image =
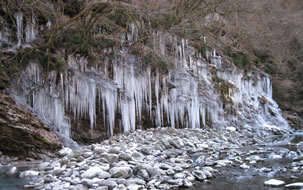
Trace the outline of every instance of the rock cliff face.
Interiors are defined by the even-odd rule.
[[[32,113],[25,109],[15,104],[15,102],[11,96],[0,94],[0,142],[0,149],[4,154],[17,156],[21,158],[27,157],[40,158],[41,154],[47,153],[51,151],[54,151],[61,147],[61,143],[55,134],[36,117],[32,115]]]

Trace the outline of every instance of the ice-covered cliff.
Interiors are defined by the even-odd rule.
[[[283,118],[277,104],[272,98],[272,86],[269,76],[263,73],[255,72],[245,73],[223,58],[213,49],[207,49],[204,55],[189,45],[188,40],[160,31],[152,31],[152,48],[148,51],[153,51],[155,55],[172,64],[165,72],[160,69],[161,65],[151,66],[130,48],[140,39],[140,23],[131,23],[128,32],[120,35],[120,46],[115,46],[103,49],[98,58],[97,64],[90,64],[88,58],[79,54],[69,54],[66,59],[66,68],[62,71],[51,71],[46,73],[37,59],[31,59],[19,79],[13,83],[13,90],[17,99],[30,107],[44,122],[53,127],[54,131],[65,139],[102,139],[112,135],[116,132],[126,132],[140,128],[158,127],[187,128],[214,127],[218,128],[233,127],[240,129],[244,127],[253,130],[275,130],[279,128],[289,130],[288,124]],[[37,26],[34,16],[25,25],[22,21],[23,17],[22,13],[15,13],[17,27],[15,44],[10,40],[13,36],[6,32],[7,28],[3,28],[0,33],[2,47],[6,44],[12,52],[17,48],[27,47],[36,38],[38,31],[50,26]]]
[[[207,50],[204,56],[188,44],[188,40],[157,31],[153,31],[153,52],[174,64],[166,73],[144,63],[141,57],[132,53],[129,47],[139,38],[137,28],[131,25],[128,33],[121,35],[121,47],[112,47],[103,49],[102,55],[95,65],[90,64],[87,58],[81,55],[69,54],[67,60],[67,68],[61,72],[53,71],[46,74],[37,60],[31,60],[26,69],[18,80],[16,91],[19,97],[23,97],[25,101],[40,117],[44,121],[53,127],[56,132],[66,139],[72,137],[77,139],[78,133],[81,129],[87,131],[90,136],[84,138],[102,138],[112,135],[116,132],[126,132],[140,128],[167,126],[174,128],[189,128],[212,127],[223,128],[232,126],[236,128],[267,129],[273,130],[277,127],[284,129],[289,129],[287,122],[283,119],[277,104],[272,98],[272,87],[270,79],[267,75],[256,72],[244,73],[217,54],[215,50]]]

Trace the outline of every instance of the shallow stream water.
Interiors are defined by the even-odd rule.
[[[0,167],[0,190],[19,190],[24,188],[22,187],[30,181],[31,180],[23,178],[19,178],[18,173],[14,175],[8,175],[6,174],[9,169],[9,167]]]
[[[24,178],[20,178],[19,176],[22,171],[29,170],[29,169],[37,167],[37,165],[41,162],[39,161],[33,161],[31,162],[22,162],[18,163],[15,165],[13,165],[17,167],[17,173],[13,175],[8,175],[7,173],[11,167],[12,166],[4,166],[0,167],[0,190],[17,190],[24,189],[23,186],[27,184],[32,180]]]
[[[287,188],[281,187],[272,187],[264,186],[264,182],[270,179],[278,179],[283,181],[287,184],[298,182],[303,182],[303,170],[299,171],[299,173],[295,173],[289,170],[285,171],[282,171],[282,168],[291,168],[292,166],[293,160],[289,158],[283,158],[279,159],[265,159],[264,161],[253,164],[251,168],[247,169],[243,169],[235,165],[222,168],[218,168],[221,172],[217,173],[216,178],[202,182],[197,182],[192,189],[195,190],[283,190]],[[247,152],[254,150],[261,149],[267,149],[272,150],[276,152],[283,149],[287,149],[291,151],[296,151],[297,149],[296,143],[303,142],[303,133],[296,133],[286,137],[282,137],[276,136],[269,139],[266,146],[248,146],[245,148]],[[273,171],[266,173],[259,170],[264,167],[273,169]],[[264,152],[263,155],[267,155],[271,152]]]

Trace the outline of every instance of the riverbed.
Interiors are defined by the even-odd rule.
[[[161,173],[159,177],[151,177],[147,180],[146,184],[154,179],[156,180],[151,186],[156,189],[191,189],[200,190],[251,189],[272,189],[264,185],[265,180],[276,179],[282,180],[287,184],[297,182],[303,182],[303,157],[297,149],[297,145],[302,141],[302,133],[296,133],[291,135],[277,136],[268,136],[260,141],[254,138],[248,138],[237,133],[228,131],[221,133],[207,132],[203,130],[198,130],[203,136],[207,141],[200,140],[186,141],[195,130],[188,132],[181,130],[162,130],[143,131],[135,132],[125,136],[119,136],[114,138],[99,145],[93,145],[83,148],[83,152],[77,153],[90,156],[81,158],[88,164],[81,167],[79,176],[83,177],[83,173],[91,167],[91,163],[97,161],[97,157],[87,153],[96,152],[97,147],[103,147],[104,151],[112,153],[116,151],[120,154],[124,151],[123,146],[132,147],[125,144],[129,143],[137,148],[133,152],[143,152],[140,159],[134,158],[130,161],[121,160],[110,165],[118,166],[122,164],[133,169],[137,167],[134,161],[160,167]],[[191,183],[194,185],[186,188],[172,183],[175,179],[176,175],[182,173],[189,174],[195,170],[204,168],[210,167],[217,171],[212,173],[212,177],[202,180],[196,180]],[[16,190],[20,189],[31,181],[34,185],[37,179],[33,179],[19,178],[17,173],[12,176],[4,174],[8,171],[9,167],[3,167],[0,171],[0,190]],[[178,155],[165,157],[165,153],[172,148],[166,148],[162,152],[154,153],[155,145],[159,145],[159,142],[151,143],[153,138],[160,139],[164,137],[169,138],[174,138],[183,139],[184,145],[177,150],[187,150]],[[73,178],[69,177],[64,177],[64,172],[71,169],[63,165],[61,168],[65,168],[59,176],[49,168],[47,172],[42,169],[37,169],[40,173],[38,179],[43,179],[45,175],[51,175],[56,182],[45,184],[37,184],[36,188],[45,187],[52,188],[56,186],[61,187],[65,186],[69,189],[74,189],[73,183],[67,183],[62,179],[66,178],[76,184],[77,177]],[[87,186],[96,190],[98,186],[90,185],[90,181],[93,185],[94,179],[84,179],[77,184]],[[190,167],[181,171],[175,170],[179,163],[183,163],[183,158],[185,163],[191,162]],[[63,155],[63,157],[56,161],[48,161],[50,166],[58,164],[64,160],[67,162],[68,155]],[[117,188],[123,189],[127,187],[127,180],[121,181],[120,185],[117,181]],[[129,176],[124,179],[135,178],[141,178],[138,173],[134,172]],[[26,169],[40,167],[32,165],[32,167],[18,167],[19,172]],[[186,143],[196,143],[194,148],[188,148]],[[231,141],[235,134],[238,145]],[[137,188],[147,188],[147,185],[138,185]],[[121,145],[121,149],[114,149],[111,147],[117,147]],[[274,188],[276,190],[284,189],[284,187]],[[75,156],[70,156],[71,160],[75,160]],[[171,160],[179,161],[172,164]],[[56,173],[60,167],[56,166]],[[71,170],[78,170],[76,166]],[[147,152],[150,147],[151,153]],[[227,162],[222,164],[222,160]]]

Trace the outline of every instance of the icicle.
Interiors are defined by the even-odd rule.
[[[49,30],[51,28],[52,24],[51,20],[48,20],[47,24],[46,22],[46,26],[48,27]]]
[[[23,14],[19,12],[18,13],[14,13],[16,14],[14,15],[16,19],[17,25],[17,34],[16,32],[18,42],[17,43],[16,47],[18,48],[21,47],[22,42],[23,30]]]
[[[36,28],[36,21],[34,17],[35,16],[32,16],[31,23],[27,23],[25,30],[26,39],[26,43],[29,43],[35,40],[37,35],[38,31]]]

